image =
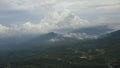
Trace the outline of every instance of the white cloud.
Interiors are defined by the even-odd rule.
[[[32,12],[34,15],[37,11],[39,14],[41,10],[45,11],[43,10],[49,10],[45,8],[50,7],[52,7],[53,4],[56,3],[56,0],[5,0],[6,3],[9,4],[10,8],[14,10],[24,10]]]
[[[97,39],[97,36],[88,35],[85,33],[67,33],[69,34],[64,34],[64,37],[72,38],[75,39],[73,38],[81,40],[88,39]]]
[[[23,24],[18,26],[19,25],[11,25],[10,27],[6,27],[10,30],[7,30],[11,33],[12,32],[14,34],[18,33],[25,34],[23,33],[27,34],[25,33],[30,34],[28,33],[33,34],[35,34],[40,33],[38,34],[45,33],[46,33],[59,30],[67,29],[71,29],[71,30],[84,27],[89,26],[91,26],[88,24],[91,24],[87,21],[82,19],[78,16],[72,14],[68,11],[66,10],[63,12],[59,12],[61,13],[55,12],[49,13],[49,16],[44,18],[45,19],[43,19],[38,23],[35,24],[30,22],[27,22]]]
[[[4,34],[7,33],[7,32],[9,28],[0,24],[0,34]]]
[[[25,24],[17,25],[17,24],[10,26],[7,27],[7,26],[0,25],[0,33],[5,33],[6,31],[10,33],[11,34],[24,33],[22,34],[31,33],[35,33],[33,34],[40,33],[45,33],[53,31],[69,29],[71,30],[80,28],[96,26],[97,25],[108,25],[112,23],[115,24],[117,24],[113,22],[117,22],[115,20],[108,17],[104,16],[104,14],[109,14],[107,15],[118,13],[119,16],[120,14],[119,15],[120,5],[120,1],[118,0],[4,0],[1,1],[8,6],[4,6],[8,8],[10,8],[7,10],[2,8],[2,10],[7,11],[22,10],[26,10],[24,11],[29,12],[34,15],[37,15],[43,18],[39,20],[41,21],[37,23],[35,23],[30,21],[23,23]],[[92,14],[99,18],[97,19],[95,19],[91,21],[89,21],[86,19],[82,19],[81,15],[86,15],[87,13],[87,17],[88,16]],[[14,13],[16,13],[15,17],[17,16],[17,12]],[[7,14],[5,15],[9,17]],[[93,17],[91,16],[90,16],[91,18]],[[5,5],[1,5],[3,6]],[[120,21],[119,19],[118,21]]]
[[[115,31],[120,30],[120,24],[112,24],[108,27],[114,30]]]
[[[79,13],[78,12],[81,14],[82,13],[98,13],[96,12],[102,13],[107,12],[105,13],[119,12],[118,9],[120,10],[120,1],[118,0],[5,0],[5,3],[6,1],[9,6],[10,4],[10,7],[15,9],[22,10],[34,11],[31,13],[35,14],[37,12],[39,14],[41,14],[41,10],[43,14],[43,12],[48,12],[52,10],[55,11],[60,11],[61,9],[61,11],[65,9],[69,9],[69,11],[75,12]]]
[[[69,13],[69,12],[66,11],[61,13],[60,14],[56,12],[51,14],[47,17],[45,17],[42,21],[41,19],[40,23],[34,24],[30,22],[28,22],[22,25],[22,28],[25,32],[30,33],[45,33],[58,30],[67,29],[71,29],[71,30],[84,27],[89,26],[91,26],[88,24],[91,24],[87,21],[79,18],[79,16],[75,16],[75,15]]]

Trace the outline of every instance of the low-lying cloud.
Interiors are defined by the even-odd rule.
[[[64,37],[72,38],[75,39],[73,38],[81,40],[90,39],[97,39],[97,36],[93,35],[89,35],[85,33],[67,33],[69,34],[64,34]]]

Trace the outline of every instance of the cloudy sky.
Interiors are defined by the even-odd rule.
[[[12,35],[17,34],[31,34],[46,33],[54,31],[63,31],[74,30],[80,28],[90,27],[97,26],[105,25],[113,29],[120,29],[120,0],[0,0],[0,34],[3,35],[8,34]]]

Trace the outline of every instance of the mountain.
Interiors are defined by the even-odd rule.
[[[116,31],[109,33],[104,36],[99,38],[98,41],[100,42],[112,44],[115,43],[113,44],[118,43],[120,42],[120,30],[119,30],[117,31]]]
[[[71,42],[73,42],[82,40],[93,39],[97,38],[96,34],[97,35],[100,35],[106,33],[107,31],[111,31],[111,29],[110,29],[105,26],[96,26],[98,27],[93,27],[78,29],[71,32],[71,31],[68,33],[58,34],[60,33],[51,32],[46,34],[40,35],[24,35],[16,36],[6,37],[0,38],[0,48],[4,50],[5,49],[10,49],[14,47],[16,47],[16,45],[22,45],[24,43],[25,45],[29,45],[31,42],[31,45],[40,45],[44,43],[44,44],[54,42],[54,43],[57,42],[55,43],[62,42],[68,42],[66,43]]]
[[[120,53],[120,30],[116,31],[115,31],[106,35],[106,36],[98,39],[97,42],[97,43],[102,46],[99,47],[106,49],[109,53],[110,54],[114,54],[118,56],[119,55],[120,57],[119,51]]]
[[[72,31],[75,33],[85,33],[89,35],[101,35],[107,33],[108,31],[112,31],[112,29],[111,29],[106,26],[97,26],[93,27],[82,28]]]
[[[113,50],[118,50],[119,53],[119,43],[120,45],[119,41],[120,42],[119,38],[120,40],[120,31],[116,31],[111,33],[104,35],[106,36],[102,36],[97,39],[88,39],[84,40],[76,39],[77,38],[73,36],[72,38],[70,37],[66,37],[62,35],[57,33],[51,32],[50,33],[38,36],[30,40],[29,40],[26,42],[19,45],[21,47],[18,47],[18,51],[20,48],[23,48],[27,50],[27,49],[30,50],[34,50],[34,52],[37,48],[39,51],[44,50],[46,50],[48,48],[52,49],[52,47],[57,47],[55,48],[64,47],[69,47],[67,48],[71,47],[76,48],[84,49],[88,48],[86,49],[91,49],[95,48],[93,49],[97,48],[95,49],[100,48],[105,49],[109,51]],[[83,34],[82,36],[84,36]],[[116,49],[117,47],[118,49]],[[39,50],[40,48],[41,50]],[[115,51],[111,51],[113,52]],[[115,49],[112,49],[113,48]]]
[[[17,47],[17,45],[18,45],[25,42],[26,41],[27,41],[37,36],[33,35],[18,35],[16,36],[12,36],[4,37],[0,37],[0,50],[7,50],[11,49],[15,47]]]
[[[52,32],[38,36],[37,37],[32,39],[31,41],[35,42],[44,43],[42,42],[47,42],[51,39],[59,37],[60,36],[56,33]]]
[[[116,40],[120,40],[120,30],[113,32],[109,34],[108,34],[107,38],[108,37],[111,39]]]
[[[53,46],[58,46],[71,44],[84,41],[87,40],[97,39],[97,37],[96,36],[88,35],[84,33],[65,33],[61,34],[59,33],[52,32],[45,34],[35,37],[30,40],[26,41],[24,44],[20,44],[22,45],[34,47],[35,46],[46,46],[47,47],[52,45]]]
[[[120,61],[120,41],[120,30],[119,30],[107,34],[96,39],[82,40],[77,40],[70,38],[67,37],[67,38],[60,34],[52,32],[32,38],[32,39],[27,41],[27,42],[17,45],[17,48],[14,49],[10,51],[3,53],[5,52],[0,51],[1,56],[0,57],[0,63],[2,63],[4,64],[3,67],[7,65],[9,65],[14,66],[11,68],[31,68],[29,67],[38,68],[110,68],[108,67],[112,62],[116,62]],[[48,41],[50,40],[53,39],[62,39],[60,38],[65,39],[62,41],[52,43]],[[15,66],[17,67],[14,67]]]

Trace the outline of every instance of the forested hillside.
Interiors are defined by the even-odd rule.
[[[0,56],[1,58],[0,57],[1,68],[109,68],[110,64],[112,64],[114,62],[119,62],[120,60],[120,41],[120,30],[119,30],[98,38],[99,39],[85,40],[81,40],[74,42],[67,41],[63,43],[63,41],[58,42],[54,43],[40,44],[35,45],[35,43],[29,42],[30,43],[27,42],[27,48],[25,45],[18,49],[3,53],[2,52],[0,53],[4,56]],[[50,37],[57,36],[55,34],[52,36],[50,34]],[[29,47],[28,44],[30,44],[31,45]],[[53,34],[52,32],[51,34]],[[32,46],[31,44],[32,43]]]

